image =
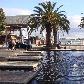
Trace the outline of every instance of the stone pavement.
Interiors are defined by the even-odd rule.
[[[8,57],[13,56],[17,56],[18,54],[22,54],[24,50],[25,52],[25,50],[18,49],[16,50],[10,50],[6,49],[2,48],[4,49],[0,49],[0,58],[1,56],[3,57],[7,56],[6,57],[10,56]]]
[[[24,72],[22,71],[0,71],[0,84],[28,84],[29,81],[35,76],[37,72],[33,71]]]
[[[33,60],[29,61],[20,61],[22,60],[16,61],[17,60],[11,61],[6,60],[2,61],[1,59],[4,58],[2,59],[8,58],[12,58],[12,60],[15,56],[15,58],[18,57],[16,58],[21,58],[21,59],[25,57],[21,56],[17,56],[20,55],[26,54],[27,56],[28,52],[22,49],[13,50],[9,50],[5,48],[0,48],[0,80],[0,84],[28,84],[29,81],[33,79],[32,78],[36,76],[38,67],[36,70],[36,68],[38,65],[38,61],[31,61]],[[30,70],[30,69],[32,65],[33,69]],[[38,57],[40,56],[36,56],[36,58]],[[28,71],[28,67],[30,67],[29,69]],[[35,56],[31,56],[34,57],[35,59]],[[37,51],[34,52],[35,54],[36,52]],[[30,52],[32,53],[33,51]],[[30,60],[30,55],[29,58]]]

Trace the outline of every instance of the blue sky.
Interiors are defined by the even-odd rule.
[[[70,25],[71,29],[68,35],[65,34],[65,37],[69,36],[67,37],[74,37],[72,36],[77,37],[83,37],[84,33],[83,35],[84,30],[83,29],[79,30],[81,29],[78,29],[78,25],[80,24],[81,15],[82,17],[84,14],[80,14],[83,13],[84,13],[84,0],[50,0],[50,1],[55,2],[57,2],[57,6],[58,8],[61,4],[62,5],[64,6],[59,10],[64,10],[67,12],[65,13],[70,21],[71,24]],[[6,15],[28,15],[34,12],[33,11],[33,10],[35,6],[38,6],[38,3],[45,1],[47,1],[49,0],[1,0],[0,3],[0,7],[3,8]]]
[[[0,7],[4,8],[8,8],[11,9],[9,8],[14,9],[22,9],[26,10],[31,11],[34,9],[34,6],[39,5],[37,4],[43,1],[49,1],[47,0],[1,0],[0,3]],[[76,15],[76,14],[80,15],[82,11],[83,13],[84,11],[84,6],[83,8],[84,2],[84,0],[49,0],[53,2],[57,2],[57,4],[58,8],[60,5],[64,5],[61,9],[65,10],[68,15]],[[11,11],[10,14],[11,16]]]

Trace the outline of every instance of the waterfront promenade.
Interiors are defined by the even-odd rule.
[[[38,71],[33,69],[35,68],[33,67],[37,67],[40,59],[41,57],[41,51],[39,49],[43,47],[44,46],[37,46],[33,48],[31,49],[33,50],[25,51],[24,49],[10,50],[9,50],[5,48],[0,48],[0,83],[5,84],[17,84],[15,83],[20,84],[26,84],[35,77]],[[60,49],[54,48],[56,49],[50,49],[53,50],[57,50],[61,51],[62,50],[66,51],[69,50],[69,51],[73,50],[77,51],[75,50],[84,50],[84,45],[78,46],[80,45],[71,45],[73,46],[66,45],[66,49]],[[32,49],[36,49],[35,51]],[[40,51],[37,51],[38,49]],[[63,45],[62,47],[64,47]],[[33,63],[32,61],[33,59]]]
[[[40,54],[42,53],[38,52],[37,51],[37,55],[35,50],[34,54],[33,51],[30,52],[29,50],[29,52],[22,49],[13,50],[9,50],[5,48],[2,48],[1,46],[0,51],[0,84],[29,84],[29,83],[36,75],[38,71],[36,68],[38,65],[39,61],[41,57]],[[33,55],[31,54],[33,53]],[[30,84],[32,84],[31,82]]]
[[[52,50],[84,50],[84,45],[61,45],[62,48],[61,49],[57,49],[57,47],[55,47],[53,48],[52,46]],[[42,48],[44,48],[42,47],[46,45],[39,45],[41,46],[36,46],[32,49],[31,50],[32,50],[35,49],[33,50],[38,50]],[[66,49],[63,48],[66,47]]]

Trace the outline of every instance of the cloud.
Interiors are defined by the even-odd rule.
[[[81,21],[81,16],[79,15],[75,15],[71,16],[68,16],[68,18],[70,22],[70,26],[74,28],[77,28]]]
[[[60,32],[60,37],[63,38],[61,37],[65,38],[69,38],[67,39],[72,38],[84,38],[83,35],[84,37],[84,29],[82,27],[81,29],[77,26],[80,24],[81,20],[81,15],[75,15],[71,16],[68,16],[68,20],[70,21],[70,27],[69,34],[65,33],[64,32],[64,37],[62,32],[62,35]]]
[[[3,8],[4,11],[6,16],[10,16],[21,15],[29,15],[33,12],[27,9],[25,9],[13,8]]]

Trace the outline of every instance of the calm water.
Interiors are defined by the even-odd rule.
[[[84,84],[84,52],[82,51],[64,51],[56,52],[52,51],[50,52],[46,52],[48,53],[44,52],[43,54],[44,56],[42,60],[41,61],[41,69],[39,74],[38,75],[38,76],[35,81],[32,82],[32,84],[49,84],[49,82],[45,83],[44,82],[42,83],[43,80],[47,80],[49,79],[50,81],[54,81],[54,82],[50,84]],[[41,82],[37,82],[40,80],[41,80]],[[61,76],[63,77],[60,77]]]
[[[67,69],[66,73],[67,71],[67,76],[66,74],[65,78],[63,78],[60,82],[59,80],[59,84],[84,84],[84,52],[82,51],[65,51],[67,52],[63,52],[63,55],[65,56],[63,56],[66,60],[67,65],[68,65]]]

